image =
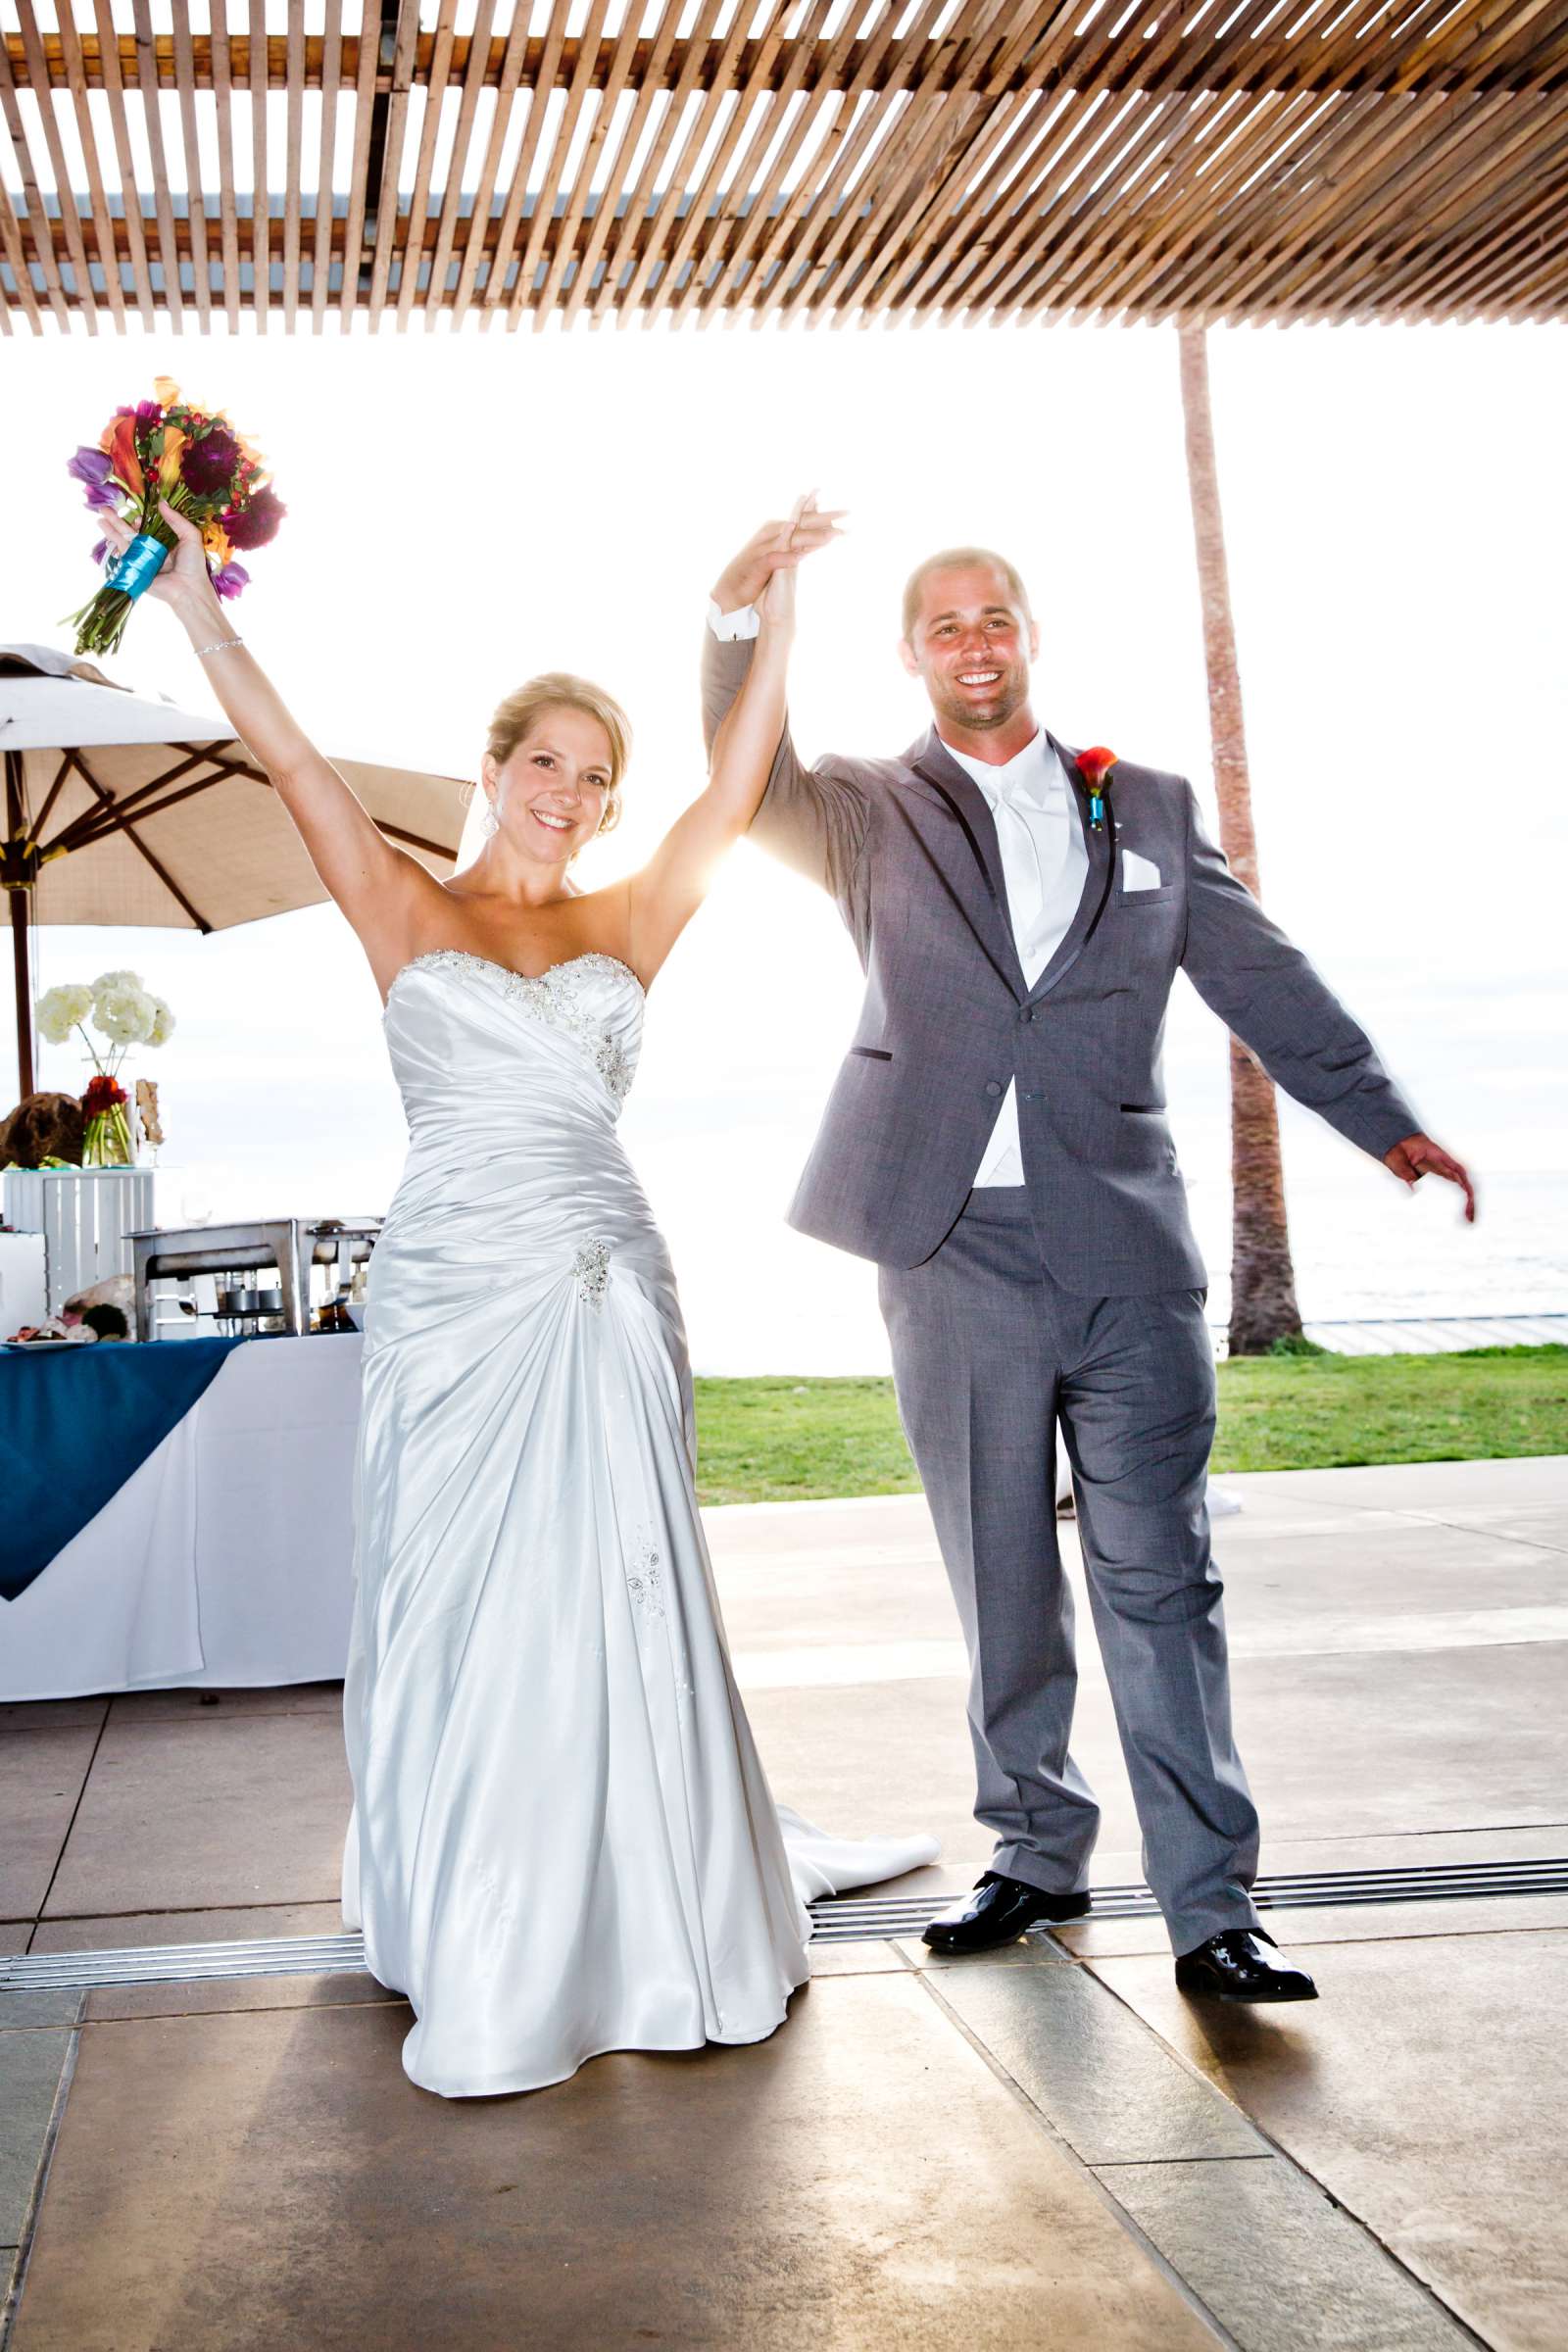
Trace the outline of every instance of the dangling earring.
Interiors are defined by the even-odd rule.
[[[486,841],[493,839],[500,831],[500,823],[493,800],[487,797],[485,809],[481,819],[480,830],[481,838]]]

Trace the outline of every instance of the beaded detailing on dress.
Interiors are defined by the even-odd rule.
[[[665,1614],[661,1551],[645,1532],[639,1538],[627,1563],[626,1578],[629,1592],[638,1610],[650,1620],[662,1620]]]
[[[396,976],[393,987],[410,971],[448,969],[467,971],[495,986],[500,994],[580,1043],[616,1103],[623,1102],[631,1086],[634,1065],[615,1036],[580,1003],[579,983],[599,975],[623,975],[643,994],[637,975],[617,957],[591,952],[555,964],[538,976],[525,975],[469,951],[447,948],[429,951],[412,959]]]
[[[596,1239],[580,1247],[573,1260],[572,1272],[575,1279],[579,1298],[596,1311],[602,1306],[607,1289],[612,1246],[608,1241]]]

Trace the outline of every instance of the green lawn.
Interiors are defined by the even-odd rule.
[[[1213,1462],[1217,1472],[1568,1453],[1568,1347],[1485,1349],[1457,1354],[1361,1358],[1327,1354],[1239,1360],[1219,1366],[1220,1420]],[[773,1378],[697,1381],[700,1496],[706,1504],[903,1493],[918,1485],[897,1419],[891,1381],[870,1378],[798,1380]]]

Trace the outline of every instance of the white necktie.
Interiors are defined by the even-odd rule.
[[[1050,821],[1056,812],[1042,806],[1010,780],[994,787],[994,812],[1006,886],[1008,908],[1016,948],[1027,985],[1032,987],[1045,967],[1059,933],[1059,925],[1045,921],[1050,894],[1041,861],[1042,835],[1053,836],[1061,830]]]

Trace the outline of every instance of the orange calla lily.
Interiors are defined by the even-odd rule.
[[[114,417],[101,444],[111,461],[116,478],[133,495],[141,496],[145,488],[145,473],[136,450],[136,418],[133,412]]]
[[[171,376],[161,375],[155,378],[154,392],[161,405],[167,409],[179,400],[179,386]]]
[[[163,451],[159,467],[160,488],[165,497],[171,497],[179,482],[180,457],[186,445],[186,435],[177,428],[165,424],[163,436]]]

